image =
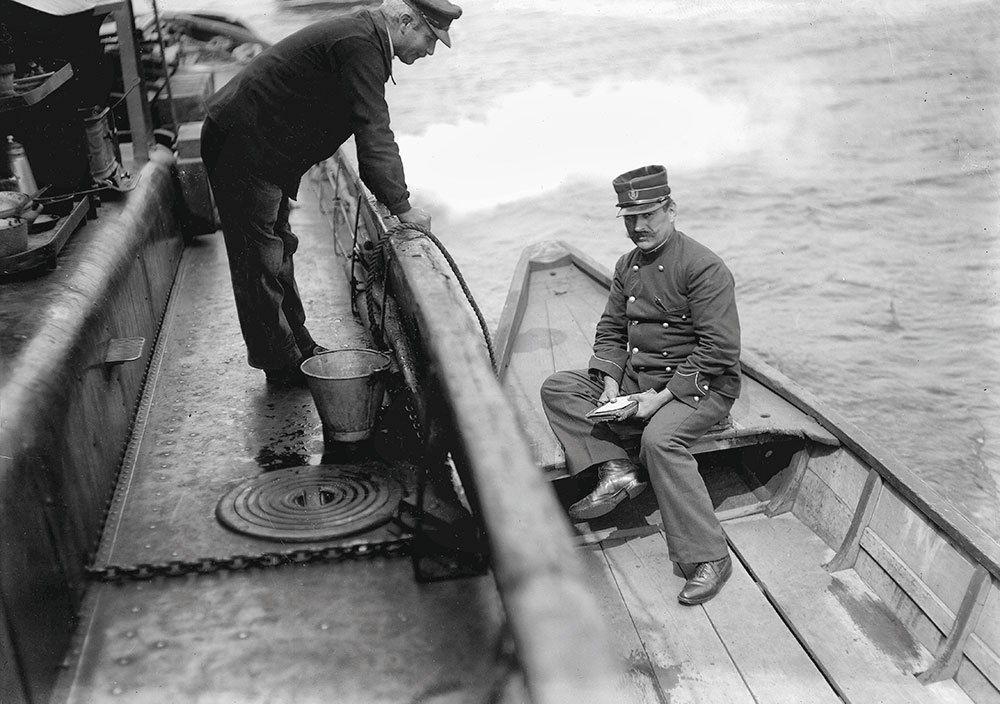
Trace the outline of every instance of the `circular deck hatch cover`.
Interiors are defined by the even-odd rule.
[[[396,512],[403,493],[402,485],[393,479],[364,472],[353,466],[316,465],[290,468],[269,472],[242,483],[224,495],[217,506],[216,515],[221,524],[239,533],[281,541],[310,542],[344,537],[376,527],[390,520]]]

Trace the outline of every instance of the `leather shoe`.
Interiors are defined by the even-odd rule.
[[[678,601],[685,605],[697,605],[708,601],[718,594],[732,573],[732,563],[731,558],[728,554],[725,558],[713,561],[698,563],[695,567],[693,575],[688,579],[678,596]]]
[[[307,386],[306,377],[297,365],[268,369],[264,369],[266,379],[267,383],[279,386],[298,387],[303,387]]]
[[[648,485],[640,479],[640,468],[629,459],[613,459],[598,465],[598,483],[594,490],[585,497],[570,506],[568,513],[573,520],[578,521],[593,519],[607,514],[627,498],[636,498]]]

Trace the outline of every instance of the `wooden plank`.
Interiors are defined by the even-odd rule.
[[[605,541],[603,549],[617,584],[651,663],[655,677],[664,695],[663,701],[679,704],[690,702],[726,702],[730,704],[749,704],[755,701],[742,676],[703,608],[681,606],[675,597],[683,586],[684,578],[675,574],[674,567],[668,556],[663,535],[655,534],[626,541]],[[718,599],[732,598],[724,592]]]
[[[445,258],[427,237],[409,229],[390,236],[385,244],[393,290],[411,330],[415,330],[435,378],[429,380],[455,435],[452,455],[465,476],[471,478],[478,509],[485,524],[497,583],[511,624],[512,632],[533,698],[539,702],[606,702],[619,676],[597,607],[583,583],[583,573],[559,505],[537,470],[515,413],[504,395],[471,317],[453,314],[468,305]]]
[[[819,448],[810,460],[809,469],[825,483],[839,499],[850,508],[853,516],[853,510],[858,504],[861,498],[870,473],[871,467],[859,461],[857,457],[848,452],[841,449],[834,452],[825,453]]]
[[[996,657],[1000,649],[1000,587],[997,580],[993,578],[982,616],[971,640],[976,642],[978,650],[983,653],[983,658],[973,658],[973,649],[971,641],[968,649],[971,656],[988,675],[994,686],[1000,691],[1000,658]]]
[[[773,496],[765,510],[766,515],[772,517],[792,510],[804,475],[807,470],[811,454],[810,445],[806,444],[803,448],[796,452],[789,463],[784,480],[779,489]]]
[[[907,631],[931,653],[937,653],[945,641],[945,634],[935,624],[927,614],[886,569],[884,565],[879,563],[867,550],[861,549],[853,570],[902,624]]]
[[[119,47],[119,52],[132,147],[133,158],[137,165],[142,165],[149,159],[152,136],[150,109],[146,97],[146,89],[144,77],[140,68],[141,60],[134,32],[134,14],[131,0],[126,0],[114,11]]]
[[[995,651],[989,648],[977,635],[973,634],[968,641],[966,648],[967,658],[983,676],[987,684],[993,691],[993,697],[1000,702],[1000,658]]]
[[[619,701],[623,704],[662,704],[663,697],[656,675],[656,667],[640,637],[604,552],[596,543],[593,547],[579,551],[583,558],[591,589],[610,631],[612,647],[622,661],[622,675],[619,681]]]
[[[757,702],[772,704],[840,704],[841,700],[743,566],[738,560],[734,560],[734,572],[720,596],[706,603],[703,607],[734,661]]]
[[[947,633],[954,625],[955,613],[925,581],[874,531],[865,530],[860,544],[875,561],[916,604],[941,632]],[[970,576],[968,572],[954,575],[963,585],[968,585]]]
[[[845,503],[812,468],[812,462],[803,475],[792,513],[825,541],[829,545],[840,545],[850,525],[853,515],[853,506]]]
[[[915,507],[893,490],[889,489],[883,495],[869,525],[871,531],[878,535],[885,544],[947,607],[953,613],[958,611],[965,595],[967,585],[973,574],[975,564],[929,521],[917,511]],[[945,623],[937,624],[946,633],[952,625],[950,619]]]
[[[988,681],[981,671],[972,664],[968,658],[963,660],[955,676],[955,680],[960,686],[976,704],[1000,704],[1000,690]]]
[[[920,647],[851,570],[832,574],[821,568],[831,551],[818,537],[789,513],[773,518],[752,517],[728,523],[726,529],[735,549],[752,570],[766,592],[816,659],[821,668],[847,702],[861,704],[876,701],[885,703],[912,704],[940,701],[936,695],[916,681],[912,674],[927,668],[930,655]]]

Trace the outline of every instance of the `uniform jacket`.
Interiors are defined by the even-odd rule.
[[[696,406],[709,390],[734,399],[739,395],[741,383],[740,364],[740,331],[733,276],[720,258],[709,249],[677,230],[657,251],[646,254],[637,248],[624,255],[617,261],[608,302],[597,326],[593,354],[589,363],[589,369],[612,377],[621,382],[626,375],[637,381],[640,390],[668,388],[677,399],[690,406]]]
[[[402,164],[391,127],[384,85],[391,75],[392,50],[384,19],[376,12],[364,10],[357,13],[317,22],[291,35],[264,51],[208,101],[208,115],[226,136],[226,152],[240,164],[280,186],[287,196],[295,198],[301,176],[310,166],[331,156],[351,135],[355,135],[361,178],[393,214],[410,209]]]

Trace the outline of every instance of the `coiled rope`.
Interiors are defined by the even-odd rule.
[[[388,230],[386,237],[398,234],[408,230],[419,232],[428,238],[437,248],[448,263],[479,323],[494,373],[498,372],[497,363],[492,339],[486,321],[457,264],[441,241],[427,228],[416,224],[401,222]]]

